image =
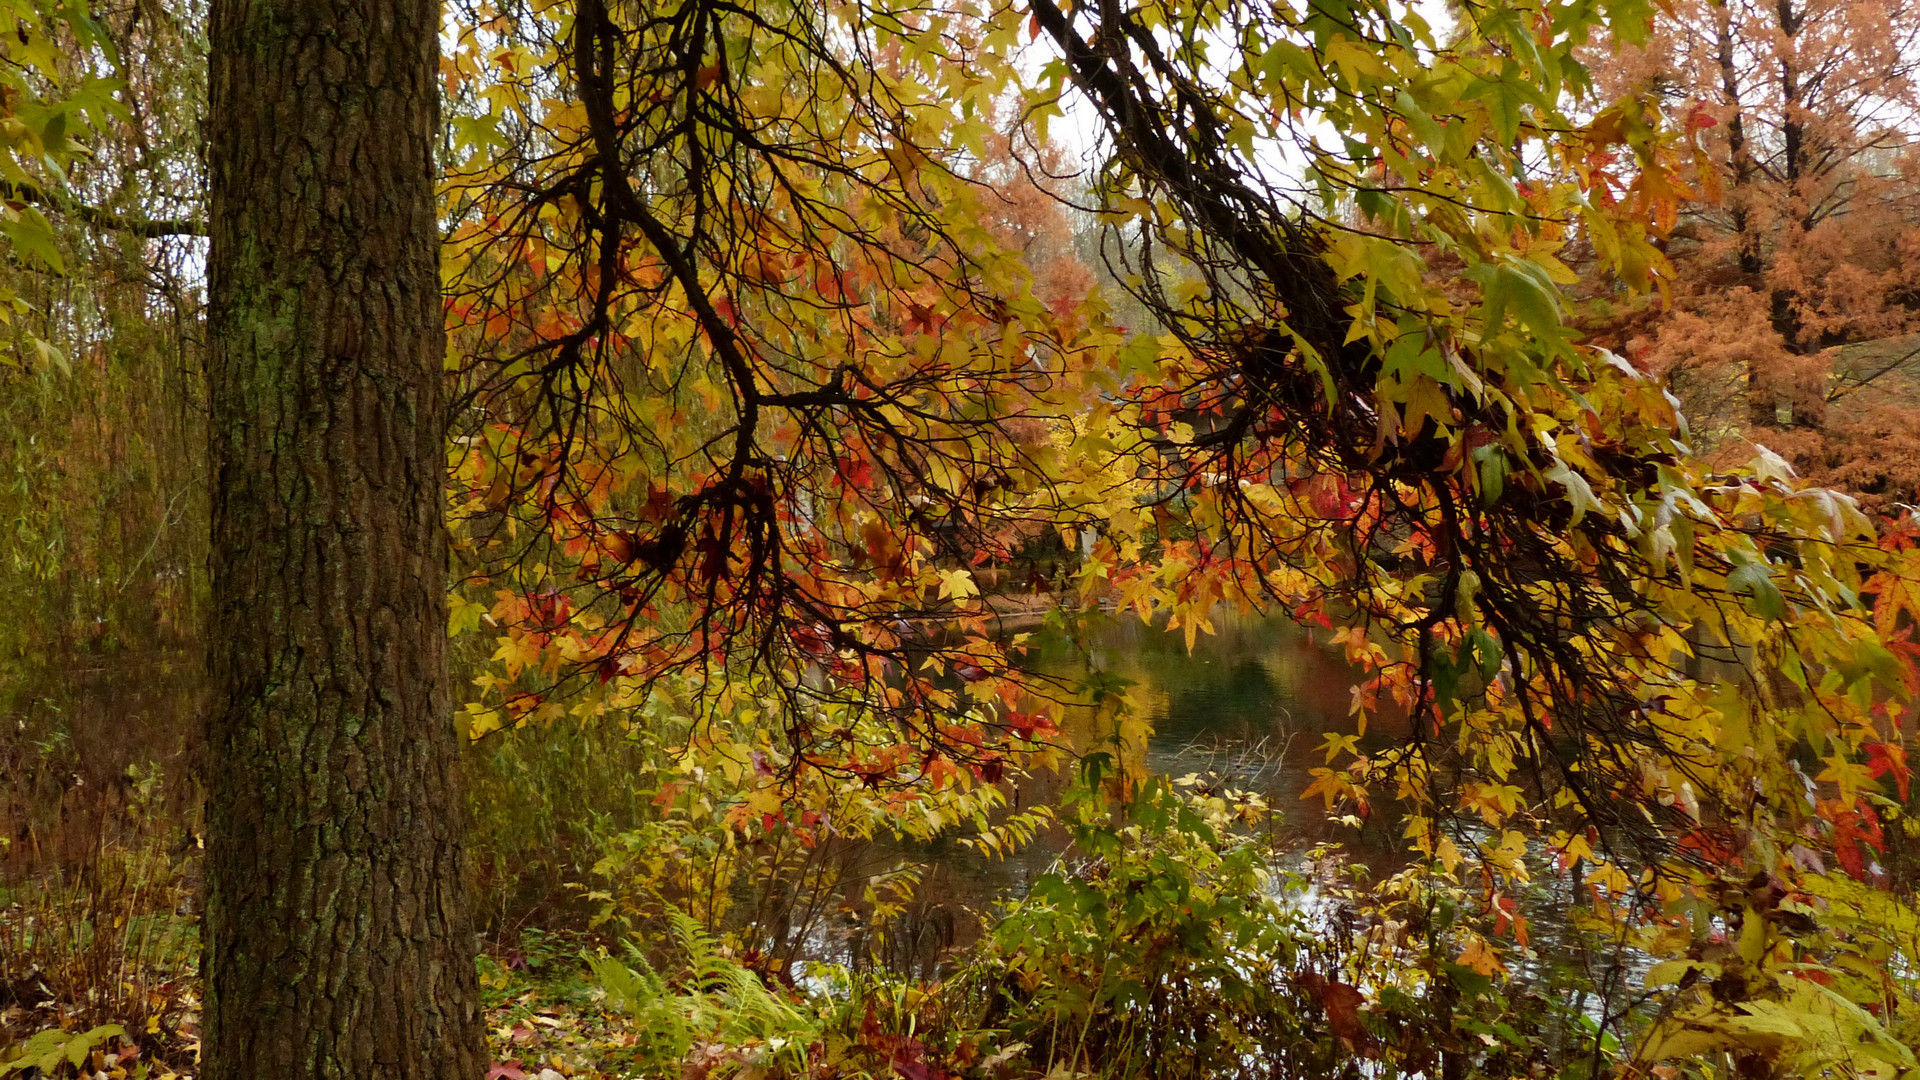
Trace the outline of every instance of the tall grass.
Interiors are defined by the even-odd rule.
[[[156,769],[136,770],[131,782],[134,797],[118,819],[98,813],[92,848],[83,860],[42,861],[34,874],[0,886],[0,1048],[47,1028],[87,1028],[114,1023],[139,1036],[151,1059],[189,1061],[197,1038],[197,966],[199,947],[195,909],[197,852],[190,850],[191,824],[161,816],[163,780]]]

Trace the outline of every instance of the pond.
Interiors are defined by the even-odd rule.
[[[1143,743],[1118,749],[1125,767],[1171,777],[1211,774],[1226,786],[1263,794],[1279,818],[1277,831],[1289,870],[1313,875],[1307,852],[1323,844],[1339,845],[1341,861],[1378,879],[1410,865],[1390,793],[1380,793],[1371,817],[1360,823],[1349,806],[1328,810],[1321,798],[1303,799],[1313,768],[1325,765],[1323,733],[1353,731],[1349,708],[1356,675],[1326,631],[1310,631],[1288,620],[1217,614],[1214,635],[1201,634],[1189,652],[1183,635],[1130,618],[1106,617],[1077,643],[1056,632],[1036,632],[1025,664],[1038,679],[1071,688],[1096,671],[1109,684],[1124,679],[1134,707],[1151,725]],[[808,954],[847,963],[872,954],[896,973],[932,980],[943,976],[957,952],[975,943],[994,904],[1024,895],[1035,878],[1052,870],[1070,843],[1064,829],[1057,829],[1005,858],[994,858],[953,840],[906,850],[877,845],[877,862],[904,857],[926,867],[914,905],[878,938],[850,917],[807,931]],[[1576,966],[1594,971],[1625,961],[1624,974],[1642,974],[1648,960],[1630,949],[1601,949],[1571,928],[1577,889],[1570,877],[1542,874],[1518,901],[1532,929],[1532,949],[1510,948],[1506,956],[1515,975],[1539,981]],[[1033,707],[1050,712],[1077,751],[1114,748],[1112,715],[1042,700]],[[1016,807],[1055,803],[1067,778],[1045,773],[1023,779],[1010,794]],[[1378,752],[1406,734],[1405,717],[1375,716],[1360,749]],[[1599,1019],[1602,1003],[1582,993],[1578,1007]],[[1310,886],[1302,898],[1310,906],[1320,891]]]
[[[1330,814],[1320,798],[1301,799],[1312,782],[1311,769],[1324,764],[1323,734],[1352,732],[1351,691],[1357,676],[1324,631],[1310,631],[1282,617],[1259,618],[1223,613],[1213,618],[1215,633],[1198,635],[1190,652],[1184,636],[1131,618],[1105,618],[1087,640],[1077,645],[1059,633],[1040,633],[1028,662],[1033,672],[1071,684],[1091,671],[1126,681],[1134,709],[1150,730],[1143,746],[1122,745],[1128,765],[1170,777],[1214,774],[1230,786],[1264,795],[1283,819],[1282,835],[1289,849],[1303,851],[1323,842],[1337,842],[1364,859],[1398,852],[1397,833],[1382,822],[1357,829],[1339,820],[1352,812],[1343,807]],[[1077,749],[1084,751],[1113,741],[1113,724],[1088,709],[1068,707],[1060,722]],[[1374,723],[1364,744],[1368,749],[1389,745],[1396,725]]]
[[[1353,730],[1349,710],[1355,675],[1324,631],[1309,631],[1282,617],[1261,618],[1222,613],[1212,620],[1216,633],[1199,635],[1189,653],[1184,635],[1131,617],[1105,616],[1077,642],[1054,630],[1036,631],[1025,660],[1029,671],[1056,686],[1069,689],[1096,672],[1109,684],[1122,679],[1136,715],[1149,722],[1146,740],[1117,740],[1112,713],[1059,702],[1060,693],[1035,702],[1033,709],[1051,714],[1076,751],[1107,750],[1129,767],[1175,778],[1191,774],[1212,775],[1228,786],[1264,795],[1280,817],[1279,833],[1287,850],[1301,854],[1322,843],[1339,843],[1349,859],[1383,873],[1404,864],[1399,832],[1385,813],[1355,829],[1349,806],[1329,812],[1320,798],[1301,799],[1312,780],[1311,769],[1324,763],[1323,732]],[[928,863],[918,906],[889,945],[890,963],[932,977],[942,955],[969,943],[977,931],[979,913],[1001,899],[1022,895],[1035,877],[1048,871],[1069,844],[1064,830],[1056,830],[1004,859],[993,858],[952,840],[915,851]],[[1021,781],[1011,794],[1019,808],[1056,801],[1066,777],[1043,773]],[[1395,724],[1374,723],[1362,748],[1372,749],[1392,743]],[[827,936],[860,936],[854,927]]]

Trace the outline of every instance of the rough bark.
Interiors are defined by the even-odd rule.
[[[204,1080],[479,1078],[485,1063],[463,877],[457,759],[446,665],[442,331],[432,157],[436,129],[439,8],[433,0],[214,0],[211,47],[211,437],[214,471],[211,659],[218,698],[210,714]]]

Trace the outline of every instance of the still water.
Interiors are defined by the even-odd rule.
[[[1256,618],[1226,614],[1214,618],[1215,634],[1199,634],[1190,653],[1184,636],[1129,618],[1108,618],[1079,646],[1057,632],[1040,634],[1029,664],[1036,672],[1068,683],[1092,670],[1127,680],[1133,710],[1148,722],[1143,746],[1121,746],[1129,764],[1171,777],[1213,773],[1233,787],[1264,794],[1283,819],[1289,846],[1301,850],[1329,840],[1362,850],[1394,845],[1383,826],[1356,830],[1331,818],[1319,797],[1304,802],[1300,795],[1312,782],[1309,769],[1324,764],[1323,734],[1353,730],[1349,711],[1355,674],[1323,632],[1311,632],[1283,618]],[[1111,724],[1087,709],[1066,708],[1061,725],[1083,751],[1116,734]],[[1382,746],[1392,736],[1376,721],[1371,743]]]
[[[1339,843],[1350,859],[1381,871],[1400,865],[1398,830],[1382,815],[1356,829],[1348,806],[1328,811],[1320,797],[1302,800],[1314,767],[1324,764],[1323,733],[1352,731],[1349,709],[1355,674],[1323,632],[1311,632],[1283,618],[1255,618],[1222,613],[1213,620],[1216,633],[1199,635],[1190,653],[1184,636],[1130,617],[1105,617],[1076,640],[1058,631],[1036,630],[1024,663],[1037,680],[1060,688],[1030,707],[1050,714],[1078,753],[1105,749],[1130,769],[1177,778],[1194,773],[1265,797],[1281,818],[1278,831],[1288,850],[1301,854],[1321,843]],[[1022,895],[1033,878],[1050,870],[1068,846],[1064,830],[1056,830],[1006,858],[991,858],[953,840],[912,852],[927,863],[917,905],[904,938],[896,931],[890,964],[930,977],[943,953],[968,944],[977,932],[979,914],[1001,899]],[[1091,673],[1110,686],[1123,680],[1133,713],[1147,724],[1117,725],[1112,714],[1065,701]],[[1044,774],[1021,781],[1011,796],[1015,807],[1054,802],[1066,779]],[[1374,722],[1363,750],[1390,743],[1394,724]]]
[[[1129,618],[1107,617],[1075,641],[1057,632],[1036,632],[1024,663],[1036,680],[1061,688],[1056,700],[1036,701],[1028,711],[1048,711],[1078,752],[1106,749],[1133,771],[1177,778],[1196,773],[1222,786],[1263,794],[1279,819],[1276,830],[1288,869],[1315,876],[1307,852],[1323,844],[1339,845],[1340,863],[1378,878],[1409,865],[1389,792],[1376,793],[1374,813],[1361,824],[1349,806],[1326,807],[1321,798],[1303,799],[1313,768],[1325,765],[1324,733],[1353,731],[1349,708],[1356,673],[1328,638],[1281,618],[1251,618],[1220,614],[1214,618],[1215,634],[1199,636],[1190,652],[1182,635]],[[872,868],[905,860],[925,869],[914,902],[880,935],[862,923],[852,894],[840,917],[799,931],[807,955],[840,963],[878,962],[899,974],[934,980],[945,975],[955,955],[976,942],[994,905],[1019,896],[1070,852],[1066,831],[1057,829],[1004,858],[995,858],[953,840],[905,849],[874,844]],[[1618,946],[1595,954],[1591,942],[1571,932],[1569,917],[1575,899],[1572,879],[1549,875],[1518,900],[1533,930],[1533,949],[1508,949],[1507,958],[1515,976],[1550,977],[1556,967],[1597,965],[1638,978],[1649,958]],[[1109,687],[1122,680],[1135,714],[1149,722],[1128,741],[1110,713],[1060,701],[1093,672]],[[1066,778],[1042,773],[1019,781],[1010,794],[1015,808],[1057,803]],[[1360,749],[1378,751],[1406,734],[1406,718],[1375,716]],[[1599,1020],[1606,1005],[1582,992],[1577,1007]],[[1300,901],[1312,907],[1319,891],[1309,884]]]

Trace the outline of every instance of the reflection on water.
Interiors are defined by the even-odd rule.
[[[1223,612],[1213,619],[1216,634],[1198,636],[1190,653],[1183,635],[1127,617],[1103,617],[1077,639],[1055,629],[1035,632],[1024,663],[1044,687],[1032,708],[1052,715],[1077,752],[1112,752],[1127,768],[1172,776],[1216,774],[1225,785],[1262,793],[1281,816],[1280,833],[1290,849],[1302,852],[1322,842],[1340,842],[1354,859],[1381,871],[1400,865],[1398,832],[1383,816],[1357,829],[1336,819],[1352,814],[1351,806],[1328,811],[1319,798],[1303,801],[1313,767],[1325,764],[1322,733],[1352,731],[1349,707],[1354,676],[1337,649],[1284,618],[1250,618]],[[881,950],[890,968],[932,978],[944,951],[969,945],[978,932],[978,913],[1003,897],[1022,895],[1034,878],[1048,871],[1068,845],[1064,830],[1056,830],[1004,859],[991,858],[951,839],[916,849],[911,856],[927,863],[918,909],[892,927]],[[1091,680],[1110,688],[1123,684],[1134,721],[1117,722],[1114,710],[1073,703],[1074,691]],[[1055,802],[1067,778],[1043,773],[1020,781],[1010,799],[1017,808]],[[851,921],[829,932],[851,958],[880,943]],[[1392,726],[1375,721],[1362,747],[1377,747],[1393,740]]]
[[[1104,619],[1086,640],[1077,644],[1061,633],[1040,633],[1029,665],[1038,674],[1070,685],[1093,671],[1128,681],[1132,708],[1150,727],[1144,747],[1123,746],[1130,764],[1173,777],[1214,770],[1229,784],[1265,794],[1282,816],[1290,845],[1301,850],[1323,841],[1339,841],[1358,853],[1384,855],[1396,849],[1394,837],[1382,823],[1356,830],[1329,817],[1321,800],[1303,801],[1300,794],[1312,783],[1309,769],[1325,764],[1323,734],[1353,730],[1349,709],[1355,674],[1336,648],[1283,617],[1252,618],[1222,612],[1213,619],[1216,634],[1198,636],[1190,653],[1183,636],[1129,617]],[[1112,718],[1085,708],[1066,708],[1062,725],[1083,752],[1115,734]],[[1391,726],[1375,722],[1364,745],[1378,747],[1392,740]],[[1347,816],[1353,808],[1338,808],[1334,816]]]
[[[1217,634],[1200,636],[1190,653],[1183,636],[1130,618],[1104,618],[1077,641],[1058,631],[1037,632],[1024,662],[1037,681],[1056,688],[1031,708],[1050,713],[1078,752],[1113,751],[1127,769],[1176,777],[1213,773],[1227,786],[1263,793],[1277,813],[1282,846],[1297,856],[1322,843],[1338,843],[1347,864],[1367,869],[1375,879],[1408,865],[1389,792],[1377,792],[1373,815],[1356,829],[1352,806],[1327,809],[1321,799],[1302,800],[1314,767],[1325,766],[1324,732],[1351,733],[1350,690],[1356,677],[1336,647],[1284,618],[1247,618],[1221,614],[1213,619]],[[973,944],[984,926],[980,916],[996,901],[1025,894],[1034,878],[1049,871],[1069,846],[1065,830],[1055,830],[1002,860],[990,857],[952,839],[882,855],[919,862],[927,868],[914,905],[877,937],[851,916],[808,936],[811,954],[859,964],[871,956],[895,972],[925,979],[939,978],[954,953]],[[1534,950],[1510,948],[1506,956],[1516,976],[1553,985],[1555,967],[1585,970],[1592,986],[1603,969],[1626,962],[1616,973],[1638,977],[1647,958],[1618,945],[1608,948],[1572,931],[1569,918],[1578,888],[1570,878],[1548,876],[1518,898],[1533,929]],[[1117,722],[1112,708],[1101,710],[1067,700],[1091,680],[1111,689],[1121,685],[1139,722]],[[1017,808],[1056,802],[1066,779],[1043,773],[1020,781],[1010,797]],[[1363,751],[1379,750],[1406,734],[1405,717],[1375,717],[1360,745]],[[1599,1020],[1607,1005],[1582,991],[1573,1008]],[[1299,901],[1311,909],[1322,902],[1310,884]],[[1306,859],[1291,868],[1306,872]]]

